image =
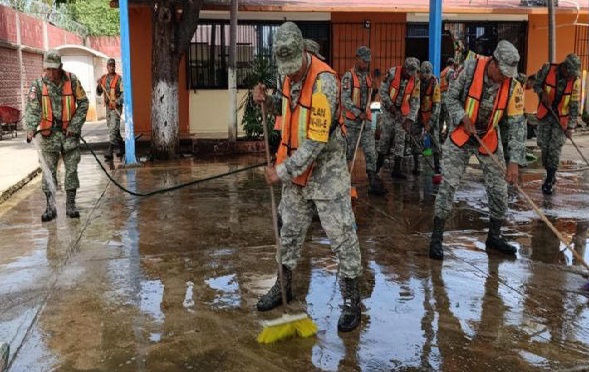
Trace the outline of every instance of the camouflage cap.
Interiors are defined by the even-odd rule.
[[[371,51],[368,47],[363,45],[358,48],[356,52],[356,57],[360,58],[363,62],[368,63],[371,61]]]
[[[413,57],[407,57],[404,64],[404,67],[408,74],[414,76],[419,72],[420,68],[420,62],[417,58]]]
[[[432,74],[433,70],[433,65],[428,61],[422,61],[420,69],[422,74]]]
[[[305,39],[304,38],[303,43],[304,50],[314,55],[318,58],[323,61],[325,60],[325,57],[323,56],[319,53],[320,49],[320,45],[315,41],[311,39]]]
[[[454,65],[455,63],[455,59],[451,57],[447,59],[446,65]]]
[[[116,63],[114,58],[109,58],[107,61],[107,65],[114,64]]]
[[[300,29],[292,22],[284,22],[278,29],[274,36],[273,52],[276,60],[278,71],[280,75],[291,75],[298,71],[302,67],[303,45],[303,38]]]
[[[56,69],[60,68],[62,64],[61,57],[61,56],[58,50],[53,49],[45,52],[43,60],[43,68],[45,69],[49,68]]]
[[[577,77],[581,76],[581,61],[578,56],[574,53],[569,53],[566,57],[563,63],[569,75]]]
[[[493,54],[494,58],[497,60],[499,69],[502,74],[506,77],[511,78],[516,78],[518,74],[517,69],[518,64],[520,59],[519,53],[515,46],[506,40],[500,40]]]

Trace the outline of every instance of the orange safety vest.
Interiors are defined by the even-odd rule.
[[[76,109],[76,99],[73,92],[70,73],[63,71],[66,78],[63,83],[62,94],[61,117],[62,125],[62,129],[66,130],[72,117],[74,116]],[[50,96],[49,96],[47,84],[43,82],[42,95],[42,114],[41,121],[39,125],[39,131],[44,136],[49,136],[51,133],[51,129],[53,125],[53,110]]]
[[[569,107],[575,79],[569,79],[558,104],[556,113],[559,118],[559,122],[564,131],[568,128],[569,112]],[[554,102],[557,89],[557,74],[558,64],[551,64],[550,69],[543,83],[543,91],[547,93],[551,102]],[[540,100],[537,110],[537,119],[544,119],[549,113],[549,109],[545,107],[543,103]]]
[[[489,120],[486,134],[482,137],[482,141],[492,153],[495,153],[498,147],[497,125],[503,116],[508,103],[510,83],[512,79],[506,79],[502,84],[495,99],[492,113]],[[473,77],[471,84],[469,88],[464,108],[472,123],[477,123],[481,97],[482,98],[483,93],[484,77],[486,67],[490,61],[490,57],[482,57],[477,59]],[[450,135],[451,139],[457,146],[461,147],[470,139],[470,134],[464,129],[464,125],[460,124],[456,128]],[[479,148],[479,153],[487,156],[487,152],[482,145]]]
[[[440,77],[440,92],[444,92],[448,90],[449,86],[449,80],[447,77],[448,74],[451,69],[452,69],[451,66],[448,66],[441,72]]]
[[[355,106],[361,109],[361,85],[360,80],[356,72],[355,68],[350,69],[353,80],[351,96],[351,99]],[[366,84],[368,88],[367,97],[367,105],[365,113],[366,113],[366,120],[370,121],[372,118],[370,106],[368,104],[370,101],[372,93],[372,80],[369,74],[367,72],[366,77]],[[352,120],[356,120],[357,118],[352,111],[346,111],[346,118]]]
[[[430,77],[430,82],[427,89],[420,98],[420,111],[419,111],[421,123],[425,124],[429,122],[433,105],[433,100],[434,88],[437,83],[437,80],[435,76]]]
[[[286,77],[283,86],[282,115],[282,130],[281,141],[277,153],[277,159],[276,163],[280,164],[287,160],[308,137],[308,125],[311,117],[313,86],[320,73],[327,72],[336,76],[335,71],[329,66],[311,54],[311,61],[296,107],[292,111],[290,103],[291,96],[290,92],[291,86],[290,78]],[[304,173],[292,180],[292,182],[300,186],[306,186],[311,175],[312,170],[315,164],[313,162]],[[332,121],[337,120],[342,133],[346,133],[341,116],[341,113],[332,113]],[[335,128],[332,123],[330,129],[330,133]]]
[[[108,105],[109,109],[115,109],[116,107],[116,85],[119,79],[119,75],[115,73],[115,78],[111,79],[110,86],[108,92],[105,93],[108,94],[108,100],[106,96],[104,98],[105,105]],[[101,87],[106,87],[106,83],[107,75],[105,74],[102,78],[101,83]]]
[[[415,77],[411,75],[403,93],[403,100],[400,108],[402,115],[407,116],[410,112],[410,106],[409,101],[413,90],[415,85]],[[395,106],[396,99],[399,93],[402,71],[402,66],[397,66],[395,71],[395,75],[391,83],[389,93],[392,102]]]

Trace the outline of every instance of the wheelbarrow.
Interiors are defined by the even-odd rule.
[[[22,119],[21,115],[21,111],[15,108],[8,106],[0,106],[0,123],[1,127],[0,134],[0,140],[2,140],[4,135],[10,134],[12,138],[17,136],[17,125]]]

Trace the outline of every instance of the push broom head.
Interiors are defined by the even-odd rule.
[[[281,317],[277,319],[269,321],[263,321],[262,324],[264,328],[257,338],[258,343],[265,344],[273,343],[295,337],[299,337],[304,338],[312,336],[317,333],[317,326],[304,312],[299,314],[285,314]]]
[[[441,183],[443,179],[442,174],[438,173],[437,173],[432,176],[432,183],[435,184],[441,184]]]

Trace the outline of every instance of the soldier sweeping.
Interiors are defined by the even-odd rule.
[[[104,92],[104,102],[106,109],[107,126],[109,133],[109,147],[106,154],[104,155],[105,159],[109,160],[113,159],[113,152],[115,148],[118,149],[117,156],[122,157],[124,153],[124,142],[120,133],[120,116],[123,106],[123,90],[122,77],[116,73],[116,67],[114,58],[110,58],[107,62],[108,73],[102,76],[97,82],[96,93],[101,96]]]
[[[371,52],[369,48],[365,46],[360,46],[356,52],[356,61],[355,66],[345,73],[342,78],[341,96],[347,132],[347,158],[349,162],[353,160],[359,135],[360,137],[360,144],[365,155],[366,171],[369,181],[369,194],[380,195],[384,195],[386,191],[376,172],[376,155],[374,135],[374,131],[371,125],[372,115],[370,107],[370,100],[372,97],[372,80],[370,75],[369,66],[371,59]]]
[[[420,102],[420,80],[416,77],[419,70],[419,60],[413,57],[408,57],[403,66],[396,66],[389,70],[379,89],[382,104],[383,118],[382,129],[377,149],[378,155],[375,172],[379,172],[390,149],[391,141],[394,140],[394,166],[391,175],[392,179],[404,179],[408,177],[401,171],[401,162],[404,155],[406,133],[410,131],[411,126],[416,120]]]
[[[61,56],[57,50],[49,50],[44,54],[43,65],[45,72],[43,77],[36,79],[31,85],[28,95],[25,118],[28,130],[27,139],[32,140],[36,130],[40,130],[41,136],[40,144],[41,153],[49,168],[51,175],[44,175],[42,187],[47,199],[47,206],[45,211],[42,215],[42,221],[50,221],[57,216],[53,193],[55,189],[49,186],[48,177],[52,177],[54,186],[57,184],[57,168],[60,155],[63,159],[65,170],[64,188],[66,192],[66,215],[71,218],[79,218],[79,212],[75,205],[76,192],[79,187],[79,182],[77,169],[80,158],[79,144],[82,127],[86,119],[89,103],[82,85],[76,76],[62,69]]]
[[[444,145],[442,165],[444,172],[444,180],[436,198],[434,224],[429,250],[429,256],[434,259],[443,259],[443,249],[442,245],[444,224],[451,212],[455,194],[470,158],[474,154],[482,166],[490,213],[490,223],[486,246],[487,250],[495,250],[513,256],[516,252],[516,248],[507,242],[500,232],[507,209],[507,182],[512,183],[518,182],[518,165],[525,165],[525,130],[523,111],[523,87],[515,78],[517,74],[517,65],[520,58],[517,49],[509,42],[501,40],[491,57],[483,57],[466,61],[463,70],[456,80],[451,81],[446,103],[456,127],[450,134]],[[509,140],[510,162],[505,173],[493,160],[475,136],[479,137],[485,145],[500,161],[504,161],[502,144],[497,126],[503,115],[507,116],[509,127]]]
[[[281,252],[277,258],[283,265],[284,283],[287,301],[292,300],[292,278],[312,216],[315,205],[323,227],[339,260],[339,270],[343,279],[342,290],[344,305],[338,323],[339,331],[351,331],[360,323],[360,295],[359,278],[362,272],[359,243],[354,228],[354,218],[349,195],[350,177],[347,167],[345,129],[340,122],[339,86],[335,71],[310,53],[304,51],[302,33],[293,22],[285,22],[275,34],[273,50],[280,76],[285,76],[282,93],[267,98],[264,85],[260,84],[254,88],[254,100],[272,110],[282,109],[282,137],[277,156],[277,166],[266,168],[266,181],[270,184],[282,183],[282,196],[279,209],[283,224],[280,232]],[[281,305],[281,286],[278,278],[273,287],[258,300],[257,307],[259,311],[266,311]]]
[[[581,84],[580,77],[580,71],[581,61],[576,54],[570,53],[561,64],[545,64],[537,73],[533,88],[540,98],[536,116],[539,120],[537,132],[537,143],[541,150],[542,164],[546,171],[546,179],[542,186],[543,194],[552,194],[554,185],[556,181],[555,175],[559,164],[562,147],[567,138],[572,138],[572,132],[576,126],[579,109],[580,91]]]

